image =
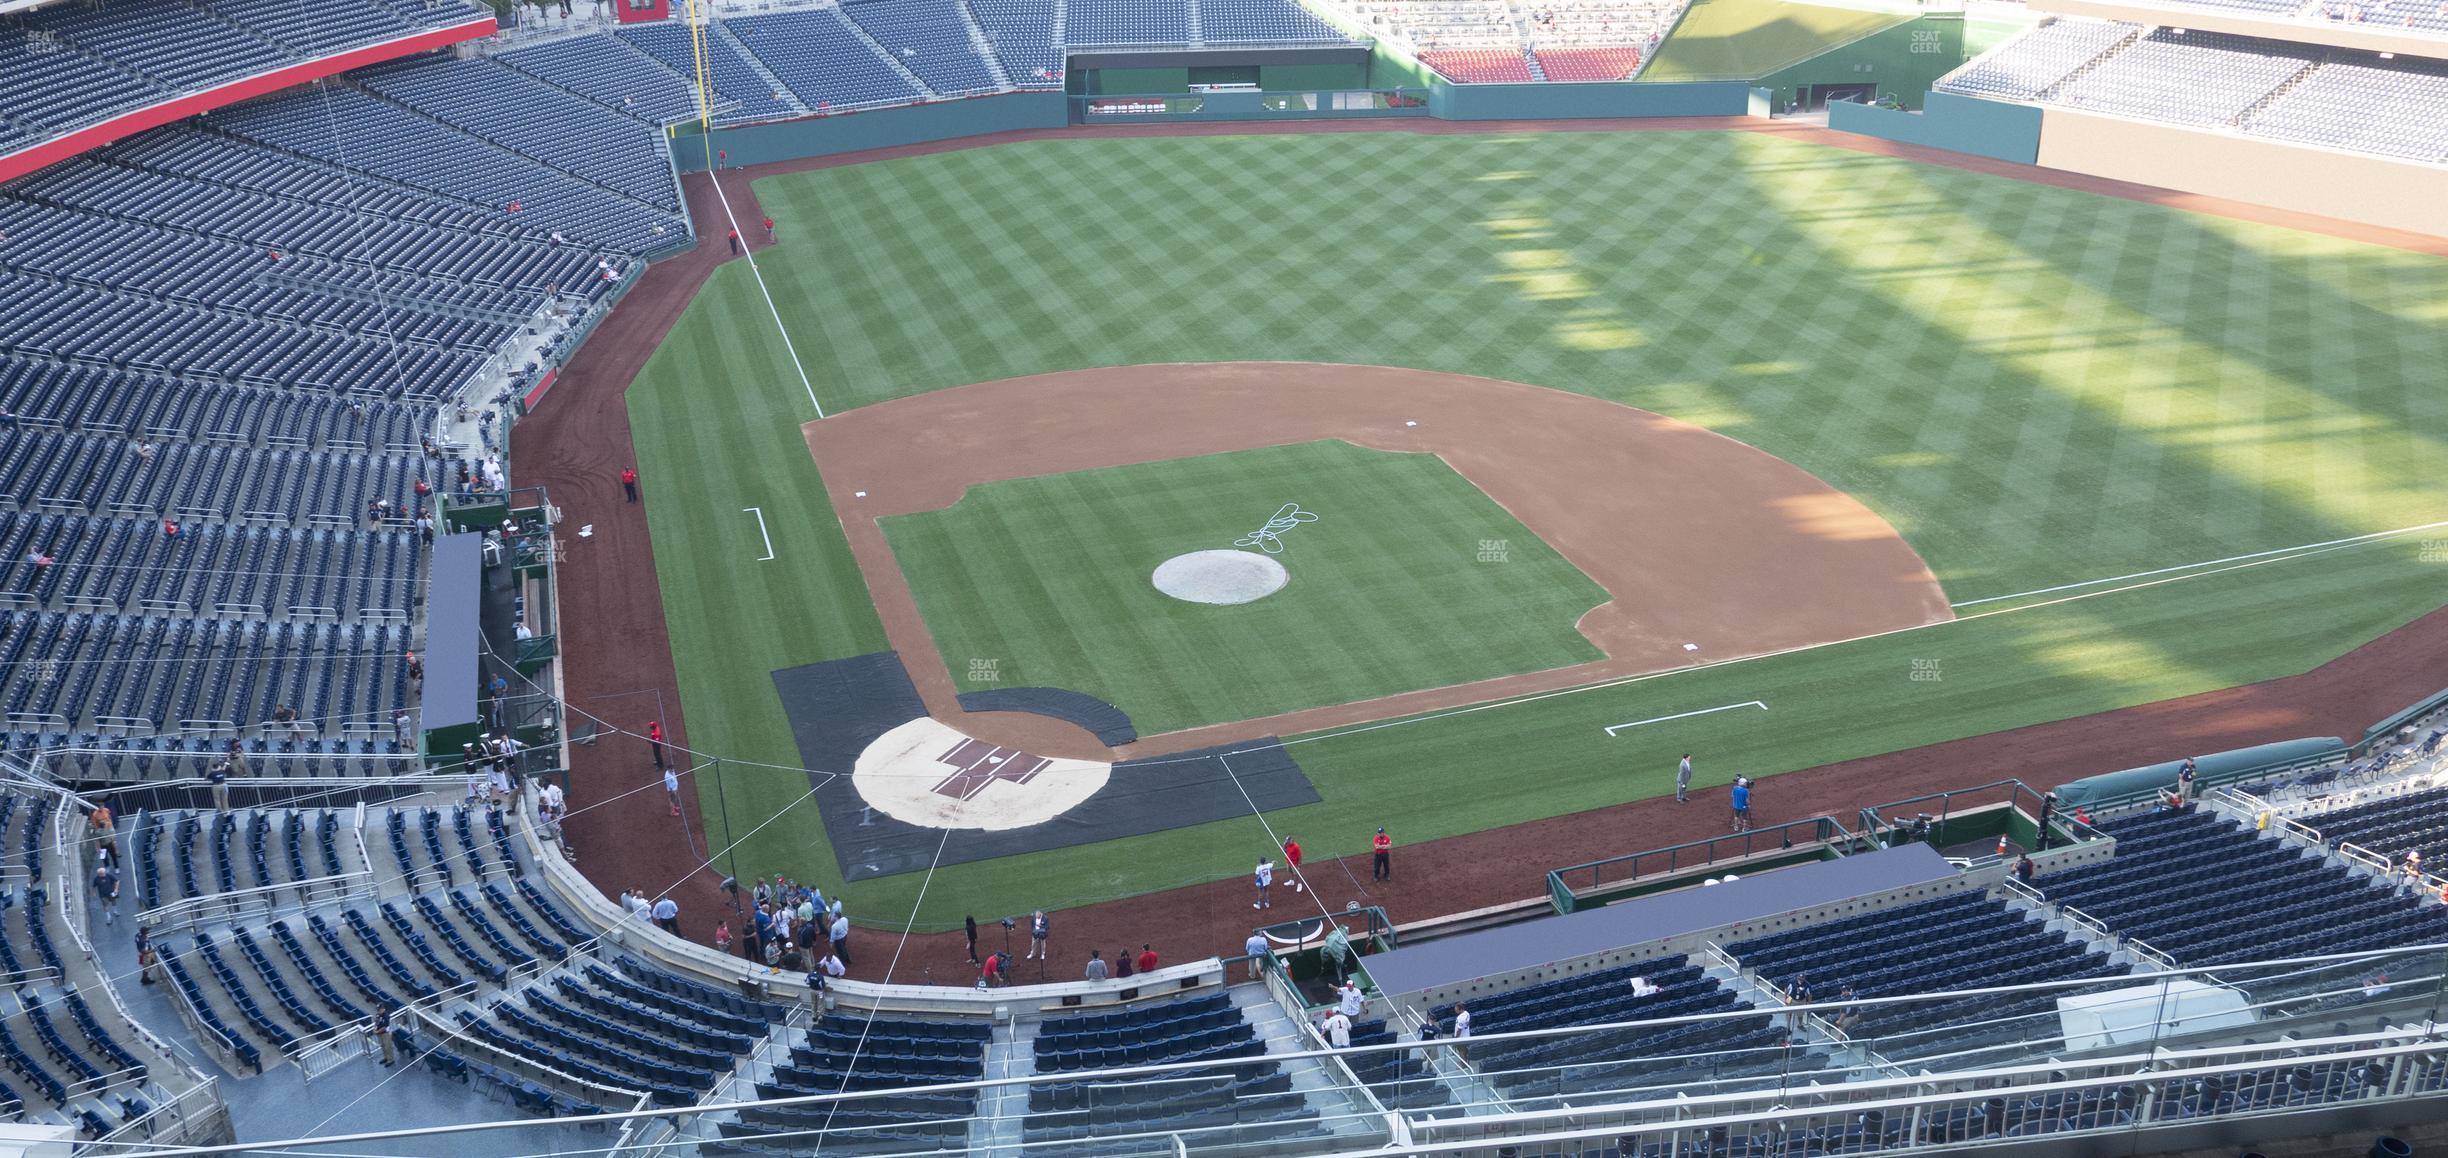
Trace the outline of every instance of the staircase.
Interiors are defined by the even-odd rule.
[[[1029,1110],[1028,1086],[1016,1085],[981,1091],[972,1124],[969,1149],[971,1153],[1016,1152],[1024,1140],[1025,1121]],[[985,1077],[992,1079],[1031,1076],[1034,1072],[1034,1030],[1024,1035],[1018,1026],[1006,1022],[995,1025],[984,1052]]]
[[[864,28],[845,14],[838,6],[831,10],[836,19],[850,34],[883,61],[925,100],[941,99],[941,94],[936,92],[912,70],[906,67],[898,57],[870,35]]]
[[[2241,128],[2303,84],[2327,63],[2325,59],[2316,59],[2308,62],[2284,81],[2245,109],[2227,123],[2229,127]]]
[[[992,41],[977,18],[969,0],[956,0],[955,7],[959,13],[973,47],[986,65],[998,88],[1007,91],[1016,87]]]
[[[1181,0],[1186,8],[1189,47],[1193,49],[1201,48],[1205,46],[1201,16],[1196,0]]]
[[[2068,89],[2136,42],[2148,32],[2147,28],[2137,27],[2085,62],[2059,81],[2038,93],[2031,99],[2036,103],[2054,103]]]
[[[708,36],[717,37],[735,51],[738,55],[768,88],[768,92],[785,103],[793,112],[805,114],[814,112],[799,97],[797,93],[784,84],[751,50],[730,31],[727,25],[718,22],[707,25]]]

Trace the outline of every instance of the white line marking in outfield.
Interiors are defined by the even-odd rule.
[[[1753,700],[1615,725],[1608,726],[1603,730],[1611,737],[1621,730],[1657,723],[1739,709],[1756,707],[1763,711],[1770,710],[1763,701]]]
[[[1956,609],[2149,577],[2249,560],[2334,547],[2448,527],[2448,521],[2439,521],[2326,541],[2272,549],[2211,560],[2031,590],[2014,594],[1994,596],[1953,603],[1949,606]]]
[[[754,513],[759,524],[760,534],[764,541],[766,553],[759,561],[769,561],[775,558],[774,551],[762,512],[761,507],[742,508],[743,513]]]

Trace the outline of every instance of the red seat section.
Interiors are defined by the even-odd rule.
[[[1421,51],[1420,59],[1450,80],[1465,83],[1533,82],[1534,78],[1522,51],[1515,48],[1483,48],[1479,49],[1445,49]]]
[[[1626,79],[1638,69],[1642,59],[1641,48],[1630,46],[1543,48],[1536,50],[1537,60],[1547,79],[1554,81],[1612,81]]]

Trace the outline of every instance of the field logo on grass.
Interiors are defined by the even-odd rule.
[[[1000,681],[1000,666],[1002,661],[998,658],[973,658],[969,661],[967,678],[970,683],[995,683]]]
[[[2448,562],[2448,540],[2434,539],[2421,540],[2417,561],[2425,563]]]
[[[1908,678],[1911,682],[1931,683],[1940,682],[1943,676],[1940,660],[1935,658],[1916,658],[1911,660]]]
[[[1499,539],[1479,539],[1476,555],[1477,562],[1499,564],[1509,562],[1509,540]]]
[[[1269,554],[1279,554],[1283,549],[1282,535],[1303,524],[1315,522],[1320,518],[1317,514],[1303,510],[1297,503],[1286,503],[1260,528],[1234,541],[1233,546],[1243,548],[1257,548]]]
[[[1109,781],[1112,765],[1099,761],[1049,757],[971,737],[927,716],[897,726],[870,743],[857,758],[851,780],[862,800],[884,816],[930,828],[1000,831],[1046,823],[1083,804]]]

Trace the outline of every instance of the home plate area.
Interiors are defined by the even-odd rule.
[[[793,729],[825,829],[845,879],[854,881],[1193,826],[1318,801],[1320,796],[1289,752],[1272,737],[1112,763],[1044,756],[975,739],[931,717],[897,653],[887,652],[775,671],[772,678]],[[1014,702],[1045,701],[1070,710],[1063,696],[1037,695]]]
[[[931,718],[923,717],[899,725],[867,747],[857,758],[852,783],[871,807],[895,819],[927,827],[1000,831],[1042,824],[1085,802],[1109,781],[1112,767],[1109,763],[1049,758],[975,740]]]

